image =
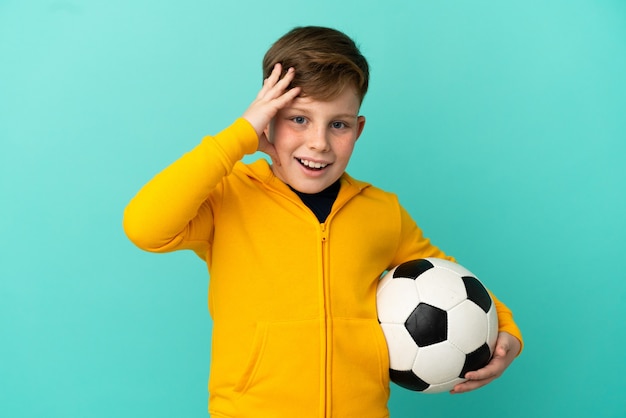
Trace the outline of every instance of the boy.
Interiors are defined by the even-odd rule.
[[[213,321],[209,411],[213,417],[345,417],[376,418],[388,416],[387,401],[389,396],[388,357],[385,341],[377,320],[375,294],[378,280],[382,272],[411,259],[434,257],[449,258],[427,240],[394,195],[352,178],[344,171],[366,120],[358,113],[369,84],[368,64],[352,40],[339,31],[318,27],[302,27],[288,32],[269,49],[263,63],[265,81],[256,99],[236,122],[214,137],[209,137],[146,184],[125,210],[124,226],[128,237],[141,248],[158,253],[189,248],[206,261],[210,273],[209,308]],[[495,356],[485,368],[468,374],[469,381],[458,385],[453,392],[463,392],[480,387],[501,375],[521,349],[521,336],[508,309],[497,301],[500,330]],[[239,160],[258,150],[270,156],[271,166],[264,158],[246,166]]]

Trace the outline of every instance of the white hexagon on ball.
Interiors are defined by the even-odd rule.
[[[390,362],[390,368],[397,370],[410,370],[413,366],[418,349],[411,336],[403,324],[385,323],[380,323],[385,337],[390,354],[389,360]]]
[[[416,282],[417,290],[420,301],[427,303],[443,310],[448,310],[455,306],[467,298],[467,293],[464,285],[458,273],[447,269],[433,269],[423,273]]]
[[[404,323],[416,306],[415,301],[419,298],[414,279],[396,278],[393,281],[393,288],[390,292],[385,290],[389,287],[382,283],[377,293],[377,303],[379,307],[384,306],[386,309],[379,310],[378,315],[380,323]]]
[[[488,331],[487,315],[480,307],[470,300],[466,300],[448,311],[448,341],[452,344],[460,349],[463,353],[468,354],[476,350],[487,341]]]
[[[447,341],[441,343],[419,348],[413,367],[413,371],[418,377],[431,385],[445,383],[455,379],[458,377],[463,368],[466,356],[456,347]]]

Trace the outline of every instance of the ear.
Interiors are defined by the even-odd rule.
[[[268,141],[268,142],[273,143],[273,135],[271,135],[271,133],[273,130],[273,123],[274,119],[272,119],[268,125],[264,128],[263,132]]]
[[[366,120],[364,116],[358,116],[357,119],[357,133],[356,138],[357,140],[360,136],[364,128]]]
[[[271,142],[269,132],[269,124],[263,131],[263,132],[265,136],[268,140],[268,142]]]

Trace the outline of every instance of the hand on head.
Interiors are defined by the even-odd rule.
[[[273,145],[268,140],[265,131],[271,121],[279,110],[287,106],[297,97],[301,90],[300,87],[296,87],[287,89],[294,77],[296,71],[291,67],[281,79],[282,67],[281,63],[277,63],[274,67],[269,77],[265,79],[263,85],[256,98],[247,109],[242,116],[245,119],[253,126],[259,138],[258,150],[267,154],[271,157],[273,161],[277,162],[276,153]]]

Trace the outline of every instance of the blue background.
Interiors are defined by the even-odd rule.
[[[434,1],[201,1],[126,1],[0,0],[0,417],[206,417],[211,322],[206,308],[207,276],[205,266],[191,253],[156,255],[141,252],[126,240],[121,227],[122,209],[143,183],[207,134],[215,134],[243,112],[261,84],[260,60],[272,41],[294,26],[314,24],[337,27],[355,38],[372,66],[371,88],[361,111],[369,119],[348,171],[396,193],[433,241],[477,274],[513,310],[525,336],[526,349],[497,383],[463,396],[415,394],[394,386],[390,405],[392,416],[541,417],[626,417],[626,403],[623,399],[626,280],[623,264],[626,239],[626,2],[617,0]]]

